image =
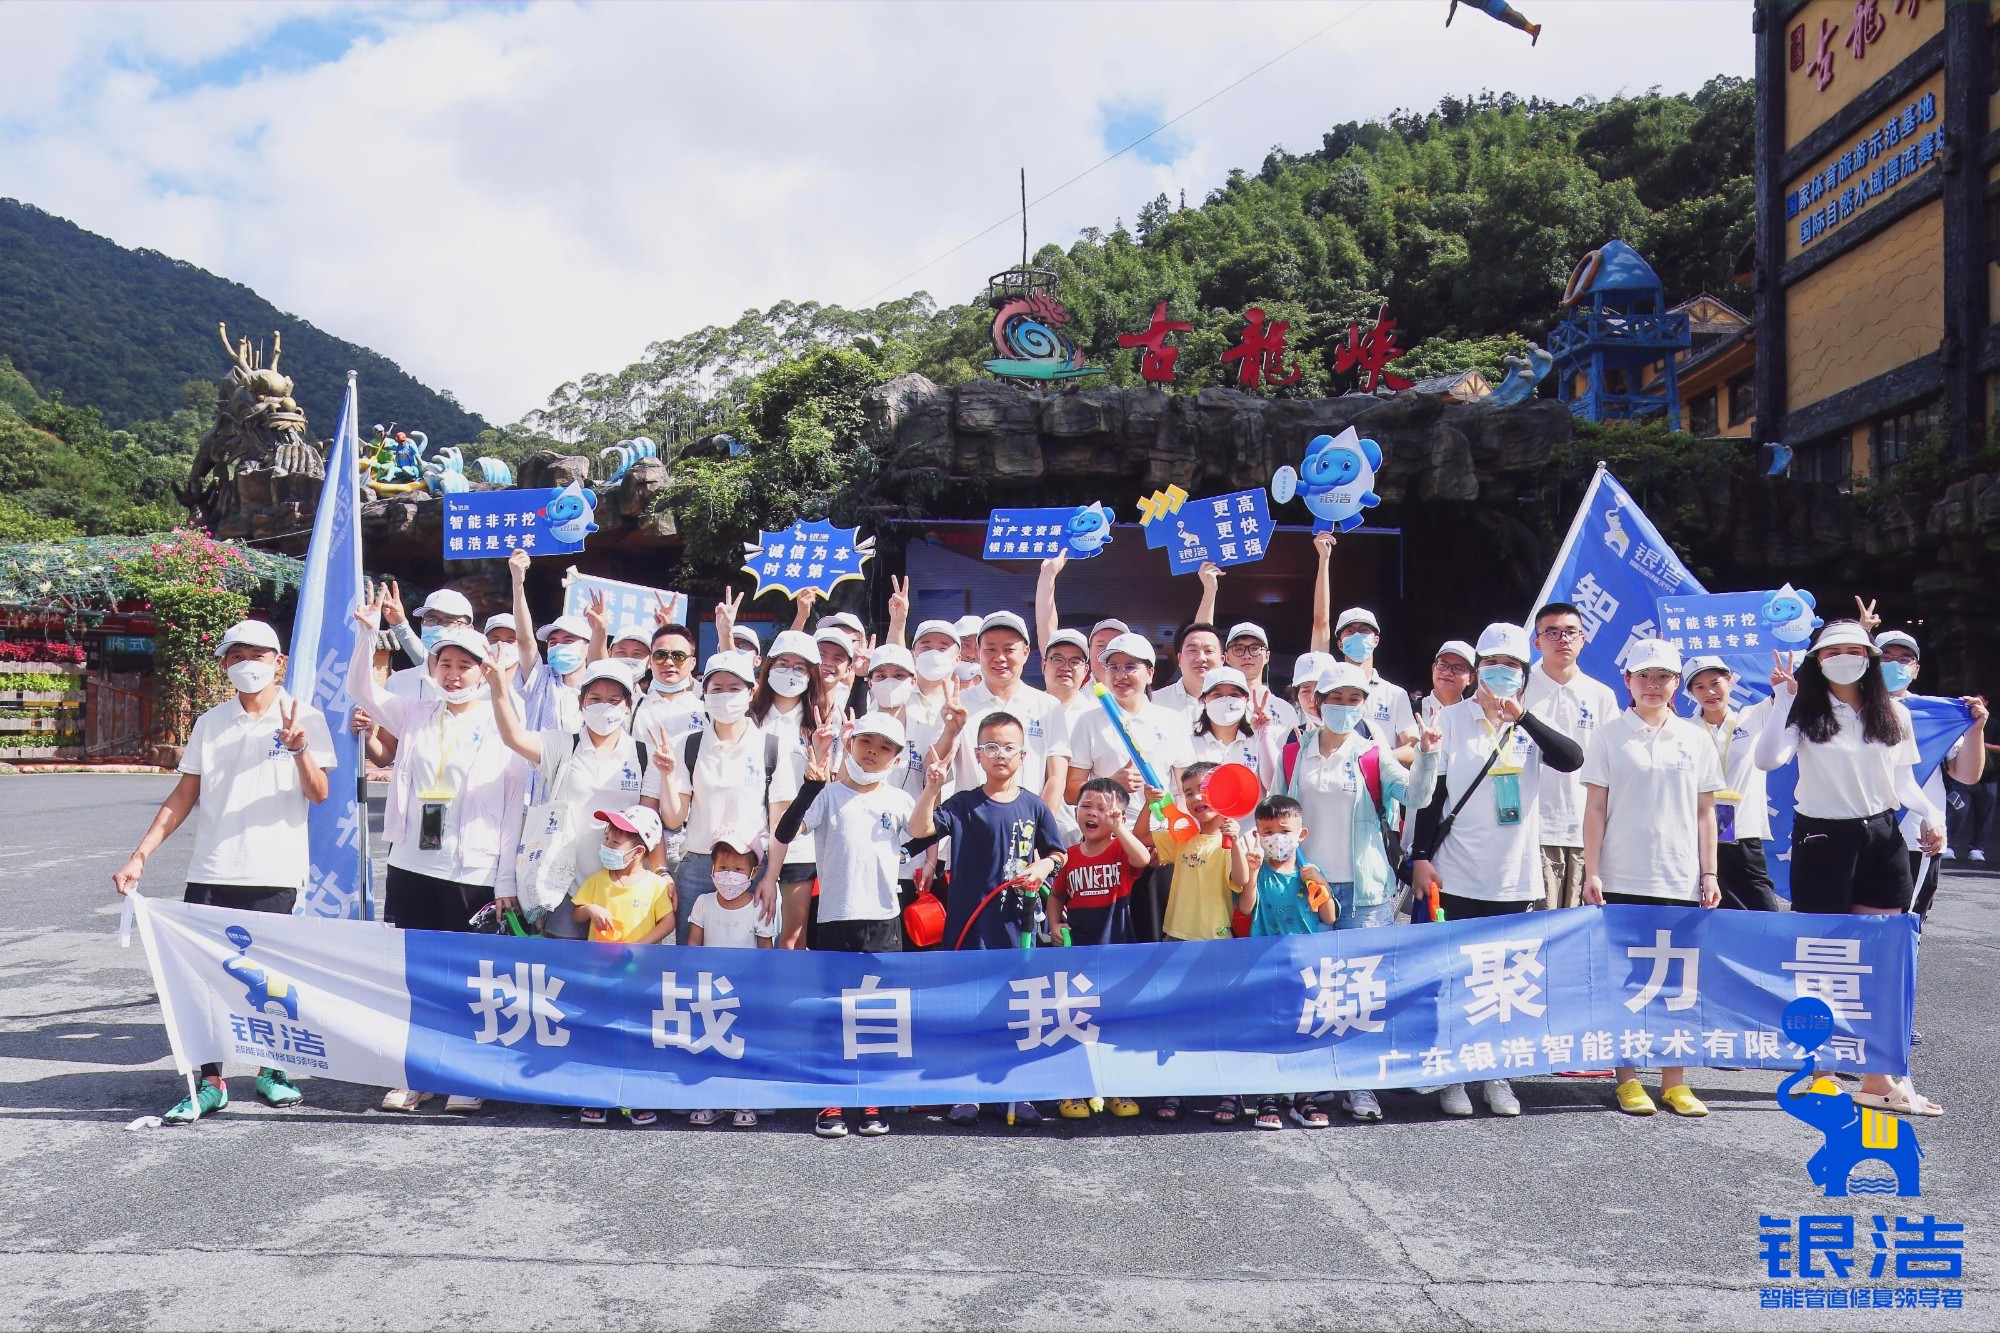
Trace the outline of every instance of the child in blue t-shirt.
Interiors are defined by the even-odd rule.
[[[1238,885],[1237,910],[1251,917],[1251,937],[1310,934],[1332,929],[1338,910],[1318,869],[1298,862],[1298,850],[1305,831],[1302,804],[1288,796],[1278,795],[1267,798],[1256,810],[1257,846],[1249,852],[1249,872]],[[1299,1093],[1291,1098],[1290,1115],[1298,1124],[1312,1128],[1326,1127],[1328,1120],[1311,1093]],[[1255,1125],[1261,1129],[1282,1129],[1281,1108],[1285,1099],[1277,1094],[1259,1097]]]

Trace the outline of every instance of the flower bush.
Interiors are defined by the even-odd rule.
[[[82,664],[86,657],[85,650],[78,644],[52,641],[0,641],[0,663],[49,663]]]
[[[239,550],[219,543],[202,530],[182,527],[119,560],[119,570],[150,606],[156,618],[154,681],[156,716],[172,744],[182,744],[200,712],[227,697],[229,690],[214,652],[225,629],[247,615],[249,597],[228,587],[229,580],[248,571],[248,562]]]

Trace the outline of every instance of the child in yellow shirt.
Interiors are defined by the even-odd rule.
[[[636,804],[619,811],[597,810],[594,818],[605,825],[600,856],[603,869],[589,877],[572,895],[575,921],[588,927],[594,941],[631,944],[656,944],[670,940],[676,928],[675,887],[672,881],[646,867],[645,858],[662,845],[664,827],[657,812]],[[579,1116],[585,1125],[605,1125],[609,1113],[602,1107],[584,1107]],[[658,1115],[652,1110],[626,1108],[622,1113],[635,1125],[655,1124]]]

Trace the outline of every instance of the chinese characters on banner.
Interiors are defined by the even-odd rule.
[[[1088,506],[994,510],[990,515],[982,550],[983,559],[1045,559],[1064,554],[1073,559],[1089,559],[1099,554],[1112,540],[1112,514],[1100,502]]]
[[[574,522],[552,522],[552,509],[567,487],[460,492],[444,495],[443,555],[445,560],[506,559],[518,548],[533,556],[580,554],[584,547],[583,533]]]
[[[1799,651],[1806,643],[1781,639],[1772,631],[1780,627],[1766,623],[1765,610],[1774,596],[1767,592],[1746,592],[1658,598],[1656,605],[1657,634],[1682,650],[1684,658],[1703,655],[1720,657],[1734,674],[1753,679],[1769,675],[1773,651]],[[1812,633],[1807,629],[1804,639],[1809,642]]]
[[[874,553],[874,538],[859,538],[857,528],[833,528],[826,519],[795,523],[788,530],[762,531],[758,542],[744,544],[745,562],[742,569],[757,578],[756,595],[775,590],[792,597],[810,588],[824,598],[842,581],[862,578],[862,566]]]
[[[1942,127],[1919,134],[1919,127],[1934,121],[1940,113],[1936,93],[1927,92],[1860,137],[1840,157],[1785,196],[1786,219],[1797,219],[1797,244],[1804,247],[1944,158],[1945,132]]]
[[[600,593],[604,596],[607,622],[614,630],[636,624],[653,624],[656,613],[665,610],[669,623],[688,625],[689,601],[686,594],[582,573],[572,567],[566,572],[563,582],[565,590],[564,614],[582,616],[594,595]]]
[[[1231,566],[1263,560],[1274,528],[1263,489],[1254,489],[1186,502],[1179,510],[1147,526],[1148,546],[1162,546],[1169,552],[1171,573],[1178,575],[1197,572],[1204,563]]]

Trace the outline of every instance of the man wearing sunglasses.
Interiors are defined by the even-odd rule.
[[[696,645],[691,630],[683,624],[669,623],[658,625],[652,632],[649,653],[649,674],[641,681],[646,692],[633,717],[633,734],[643,739],[659,731],[675,739],[706,725],[699,692],[693,689]]]
[[[1536,612],[1534,646],[1540,657],[1528,676],[1523,702],[1530,711],[1587,752],[1597,730],[1620,716],[1623,708],[1611,688],[1581,672],[1577,662],[1587,638],[1579,608],[1567,602],[1552,602]],[[1546,895],[1543,907],[1552,909],[1582,906],[1584,885],[1583,832],[1585,792],[1575,772],[1544,771],[1539,789],[1540,839]]]

